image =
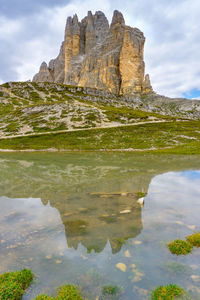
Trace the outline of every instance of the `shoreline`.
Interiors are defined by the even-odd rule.
[[[96,149],[90,150],[72,149],[58,149],[54,148],[40,149],[0,149],[0,153],[7,153],[26,152],[45,152],[49,153],[50,152],[54,153],[57,152],[147,152],[151,151],[150,152],[168,149],[175,149],[172,147],[166,147],[164,148],[158,148],[140,149],[131,149],[133,148],[125,149]]]

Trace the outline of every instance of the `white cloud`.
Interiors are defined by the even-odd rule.
[[[120,1],[102,0],[102,2],[90,0],[82,1],[78,0],[72,1],[64,6],[45,9],[31,16],[13,20],[2,17],[0,23],[0,43],[4,42],[9,49],[3,52],[10,62],[9,66],[10,70],[11,79],[20,80],[25,80],[29,79],[38,71],[40,63],[44,60],[48,62],[52,58],[57,56],[64,34],[64,30],[67,16],[77,13],[80,19],[86,15],[88,10],[102,10],[106,15],[110,21],[112,17],[112,11],[117,8],[123,12],[127,24],[141,29],[144,33],[146,37],[145,55],[146,71],[150,74],[154,90],[161,94],[180,97],[185,93],[189,93],[192,89],[200,89],[200,62],[199,58],[200,40],[200,21],[199,17],[200,3],[198,0],[163,0],[159,1],[155,0],[138,0],[134,1],[128,0]],[[0,76],[5,80],[9,80],[9,69],[6,76]],[[1,56],[3,50],[0,49]]]
[[[1,16],[0,21],[0,39],[3,40],[3,39],[6,40],[11,38],[16,34],[22,29],[22,22],[15,20],[9,19],[3,16]]]

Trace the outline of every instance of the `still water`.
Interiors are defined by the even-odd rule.
[[[194,249],[192,253],[187,256],[173,256],[166,247],[167,243],[173,239],[182,238],[200,229],[200,156],[160,156],[125,153],[54,154],[48,153],[26,153],[12,154],[0,154],[0,273],[25,268],[32,269],[36,277],[34,282],[24,296],[25,300],[33,299],[38,293],[46,293],[50,295],[56,295],[56,288],[66,283],[82,285],[83,293],[88,299],[107,299],[101,295],[103,285],[118,285],[121,289],[121,293],[117,299],[150,299],[150,291],[161,284],[175,283],[187,289],[192,299],[200,299],[200,249]],[[138,192],[146,193],[144,208],[136,202],[139,197]]]

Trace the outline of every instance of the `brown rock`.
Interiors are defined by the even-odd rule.
[[[142,92],[144,77],[144,71],[145,67],[143,59],[144,44],[145,40],[143,33],[139,29],[126,26],[125,27],[123,43],[120,55],[120,67],[121,81],[121,85],[120,94],[127,94],[140,93]]]
[[[126,26],[123,15],[118,11],[114,11],[112,21],[110,27],[107,19],[103,13],[99,11],[93,15],[89,10],[88,15],[80,23],[76,14],[73,18],[68,17],[65,32],[65,39],[61,47],[59,56],[54,60],[50,61],[49,66],[45,65],[41,66],[40,71],[33,79],[33,81],[45,81],[56,82],[79,86],[101,89],[116,94],[135,94],[148,93],[152,91],[149,75],[144,76],[145,72],[145,65],[143,59],[143,55],[145,39],[143,34],[139,29]]]
[[[49,69],[48,68],[47,64],[45,63],[47,62],[43,62],[40,67],[39,73],[38,73],[34,76],[33,81],[46,82],[52,82],[54,81]]]
[[[153,92],[153,91],[150,80],[149,74],[146,74],[145,77],[143,84],[143,93],[149,93]]]

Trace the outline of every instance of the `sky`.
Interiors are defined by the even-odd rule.
[[[80,20],[87,15],[87,11],[90,10],[94,13],[98,10],[102,10],[111,22],[113,11],[116,9],[122,12],[127,25],[138,28],[143,31],[146,38],[145,49],[146,74],[149,72],[153,88],[157,93],[172,97],[200,98],[200,19],[199,15],[200,11],[200,0],[103,0],[99,1],[87,0],[0,0],[0,83],[11,81],[25,81],[31,79],[38,72],[40,65],[43,61],[49,62],[50,59],[55,58],[58,54],[61,43],[64,38],[64,31],[67,16],[77,13]]]

